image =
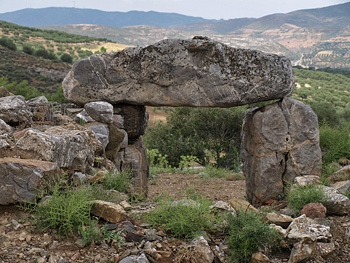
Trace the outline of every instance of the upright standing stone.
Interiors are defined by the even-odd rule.
[[[247,196],[249,201],[255,206],[259,206],[269,199],[276,198],[279,194],[283,194],[285,183],[289,183],[293,182],[295,177],[307,175],[321,175],[322,155],[319,145],[319,137],[317,116],[310,107],[298,101],[288,98],[284,98],[283,100],[260,108],[255,108],[247,111],[242,130],[242,151],[243,169],[246,179]]]

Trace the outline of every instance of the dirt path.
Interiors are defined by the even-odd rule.
[[[176,199],[180,199],[186,196],[186,192],[199,193],[209,198],[210,200],[215,201],[221,200],[227,202],[234,197],[245,198],[245,180],[227,180],[224,178],[201,178],[196,174],[160,174],[155,178],[150,180],[149,187],[149,199],[152,200],[160,196],[170,196]]]

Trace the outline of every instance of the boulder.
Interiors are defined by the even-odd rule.
[[[316,218],[325,218],[326,216],[327,210],[325,206],[323,204],[319,203],[310,203],[306,205],[305,205],[300,212],[300,214],[304,214],[308,217],[313,219]]]
[[[94,200],[93,203],[91,210],[91,213],[96,216],[100,217],[107,221],[111,223],[118,223],[126,219],[126,213],[124,209],[121,205],[109,202],[98,200]]]
[[[116,167],[120,167],[122,171],[123,170],[130,170],[131,172],[132,184],[132,188],[133,194],[142,198],[147,196],[148,191],[148,187],[149,169],[146,150],[142,137],[134,143],[129,145],[118,154],[116,162],[117,162]]]
[[[86,168],[92,166],[94,161],[94,156],[102,152],[102,145],[95,137],[92,131],[75,124],[68,124],[70,125],[52,127],[43,132],[31,128],[26,130],[16,143],[15,150],[21,158],[28,159],[34,158],[46,161],[56,162],[59,167],[71,170],[85,172]]]
[[[9,125],[4,121],[1,119],[0,120],[0,136],[7,136],[7,135],[12,133],[12,129],[10,125]]]
[[[56,163],[29,159],[7,158],[0,158],[0,205],[4,205],[35,201],[38,194],[42,191],[49,190],[53,183],[57,182],[60,175],[60,170]]]
[[[85,110],[91,118],[98,122],[106,123],[107,124],[112,122],[113,120],[113,107],[110,103],[102,101],[98,101],[96,102],[91,102],[84,105]]]
[[[259,211],[248,202],[242,199],[238,198],[233,198],[230,200],[230,204],[232,208],[236,211],[248,211],[257,212]]]
[[[246,113],[242,129],[242,144],[241,155],[243,162],[243,171],[246,177],[247,199],[255,206],[259,206],[269,199],[273,199],[284,193],[285,184],[293,183],[296,177],[301,176],[312,175],[321,176],[322,154],[319,144],[319,139],[318,122],[317,117],[310,107],[296,100],[287,97],[282,100],[263,107],[250,109]]]
[[[324,205],[327,209],[327,214],[332,215],[339,215],[341,216],[350,214],[350,199],[346,196],[337,192],[337,190],[330,187],[324,186],[323,187],[324,191],[326,195],[326,199],[324,203]]]
[[[109,142],[106,147],[105,153],[107,158],[113,162],[116,162],[116,160],[118,153],[122,148],[126,148],[128,144],[128,135],[126,131],[117,127],[114,122],[109,124]]]
[[[350,188],[350,180],[345,180],[347,181],[340,181],[333,184],[332,185],[331,187],[336,190],[340,193],[342,194],[346,194],[347,190],[348,192]],[[1,135],[1,130],[0,133]]]
[[[285,57],[253,50],[234,48],[219,42],[203,37],[195,37],[191,40],[167,39],[143,48],[128,48],[116,53],[106,53],[98,55],[93,55],[88,58],[76,61],[71,70],[66,76],[63,82],[64,95],[70,101],[80,105],[95,101],[106,101],[112,104],[126,103],[135,105],[156,106],[228,107],[242,105],[256,102],[282,98],[291,93],[294,85],[291,62]]]
[[[302,262],[308,259],[313,259],[317,262],[323,262],[321,256],[325,256],[327,254],[326,251],[330,250],[334,245],[327,245],[332,243],[332,236],[330,232],[330,228],[331,227],[319,224],[314,220],[310,218],[306,217],[306,215],[302,215],[299,217],[294,219],[293,221],[287,229],[287,242],[294,245],[293,246],[288,263],[295,263]]]
[[[87,123],[89,123],[94,122],[94,118],[93,120],[86,111],[85,109],[79,112],[79,113],[75,115],[74,120],[74,121],[83,125]]]
[[[21,125],[28,126],[31,124],[33,115],[27,107],[23,96],[8,96],[0,98],[0,119],[1,119],[11,126],[16,126]]]
[[[100,141],[103,147],[104,151],[109,143],[109,131],[108,126],[107,124],[99,123],[93,123],[85,126],[85,127],[94,132],[95,138],[99,141]]]
[[[293,218],[289,216],[283,214],[279,214],[274,212],[271,212],[266,214],[266,218],[269,222],[278,226],[280,226],[283,228],[287,228],[293,220]]]
[[[187,258],[188,262],[199,263],[212,263],[214,259],[214,254],[205,238],[202,236],[199,237],[191,241],[190,247],[191,249],[189,253],[188,251]]]

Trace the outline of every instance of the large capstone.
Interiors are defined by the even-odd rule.
[[[242,132],[242,151],[243,169],[246,179],[247,196],[249,201],[255,206],[259,206],[269,199],[278,197],[280,195],[284,194],[284,187],[294,182],[295,177],[312,175],[321,176],[322,154],[319,144],[319,133],[317,116],[310,107],[298,101],[288,98],[284,98],[283,100],[260,108],[255,108],[247,111],[243,125]]]
[[[95,101],[105,101],[114,105],[122,103],[149,106],[182,106],[205,107],[229,107],[275,99],[281,99],[292,92],[294,80],[290,60],[285,57],[253,50],[234,48],[204,37],[196,37],[191,40],[167,39],[143,48],[128,48],[116,53],[107,53],[99,55],[93,55],[88,58],[77,61],[63,81],[64,94],[67,99],[79,105]]]

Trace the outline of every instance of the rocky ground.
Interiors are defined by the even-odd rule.
[[[133,230],[126,235],[126,242],[120,246],[115,242],[97,242],[87,246],[82,246],[80,240],[74,237],[61,237],[54,231],[50,230],[42,232],[36,230],[32,223],[32,215],[19,209],[15,206],[0,206],[0,259],[0,263],[48,262],[53,263],[76,262],[117,262],[124,257],[131,255],[141,255],[138,262],[142,262],[142,251],[148,255],[148,259],[154,262],[194,262],[190,255],[191,248],[183,241],[169,237],[160,230],[148,229],[145,223],[130,216],[129,221],[123,222],[125,229],[125,225]],[[154,206],[154,200],[162,196],[171,196],[177,199],[183,198],[188,191],[195,191],[204,195],[214,201],[220,200],[228,202],[231,198],[236,197],[245,198],[245,181],[220,178],[200,178],[194,174],[162,174],[149,181],[149,197],[146,202],[133,204],[133,213],[142,211],[146,211]],[[326,219],[332,226],[336,249],[325,261],[307,261],[311,262],[350,262],[349,249],[349,240],[344,240],[341,227],[345,225],[350,226],[350,221],[348,217],[334,217]],[[216,262],[228,262],[227,255],[227,248],[224,241],[224,236],[214,236],[208,235],[209,244],[216,255]],[[273,262],[287,262],[289,254],[281,251],[269,257]]]

